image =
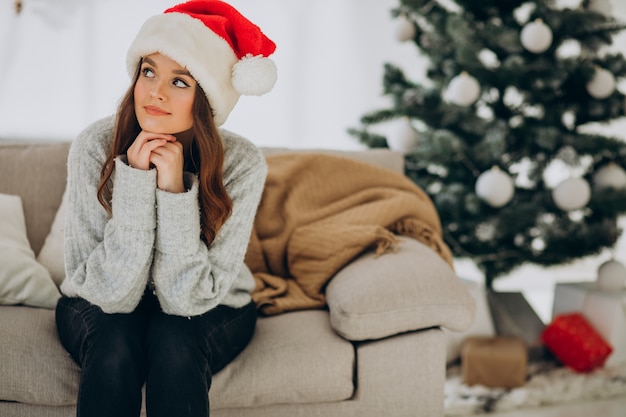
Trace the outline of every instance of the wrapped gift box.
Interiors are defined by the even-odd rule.
[[[576,312],[580,312],[606,341],[610,344],[614,352],[606,359],[605,366],[610,367],[626,363],[626,290],[616,291],[608,291],[598,288],[595,282],[581,282],[577,283],[558,283],[555,288],[552,316],[554,318],[562,314]]]
[[[578,372],[588,372],[604,365],[607,358],[612,352],[612,348],[581,313],[574,312],[557,315],[542,333],[542,340],[546,345],[564,365]]]
[[[512,388],[521,386],[526,383],[528,355],[526,345],[522,339],[514,337],[484,337],[477,336],[467,338],[463,344],[461,356],[461,366],[463,381],[467,386],[480,385],[497,388]]]

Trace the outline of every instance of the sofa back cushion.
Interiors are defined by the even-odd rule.
[[[0,193],[16,195],[20,196],[22,200],[28,238],[33,252],[38,254],[50,229],[57,210],[60,205],[65,186],[67,174],[66,160],[69,149],[69,142],[53,142],[49,143],[0,143]]]
[[[400,173],[404,173],[404,157],[402,153],[384,148],[369,149],[363,150],[342,150],[320,149],[296,149],[273,147],[261,147],[262,152],[266,156],[277,154],[292,152],[298,153],[303,152],[327,153],[332,155],[349,158],[368,163]]]

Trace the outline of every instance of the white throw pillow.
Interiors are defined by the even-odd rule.
[[[0,305],[15,305],[22,304],[35,307],[54,308],[59,298],[60,294],[49,273],[44,267],[37,262],[27,237],[21,197],[12,195],[0,194]]]
[[[65,221],[66,193],[64,193],[61,204],[56,214],[49,234],[46,238],[42,247],[37,257],[37,261],[48,270],[53,280],[57,286],[61,285],[65,277],[64,250],[64,235]]]

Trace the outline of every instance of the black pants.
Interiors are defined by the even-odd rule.
[[[149,417],[168,416],[205,417],[209,415],[208,392],[213,374],[221,369],[238,355],[248,343],[254,331],[257,317],[256,306],[252,303],[240,309],[220,306],[202,315],[189,318],[163,314],[155,296],[147,291],[138,307],[131,314],[106,314],[99,308],[80,298],[61,297],[56,309],[57,330],[63,346],[82,369],[77,408],[77,417],[136,417],[140,415],[142,398],[141,389],[146,384],[146,409]]]

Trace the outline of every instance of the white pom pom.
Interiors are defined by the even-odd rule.
[[[277,78],[277,69],[275,63],[270,59],[259,55],[255,57],[251,55],[247,55],[233,66],[232,83],[236,91],[243,95],[262,95],[272,90]]]

